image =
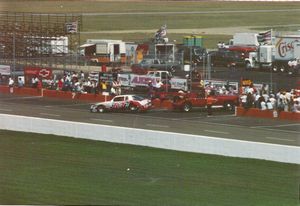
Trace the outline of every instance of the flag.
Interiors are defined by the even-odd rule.
[[[258,42],[261,43],[270,43],[272,38],[272,30],[267,30],[269,31],[261,32],[258,34]]]
[[[166,25],[162,25],[164,26],[160,26],[162,27],[157,31],[155,35],[160,38],[165,37],[167,34],[167,26]]]

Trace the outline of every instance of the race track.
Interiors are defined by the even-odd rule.
[[[140,128],[144,129],[164,131],[208,136],[241,140],[270,143],[286,145],[300,146],[300,123],[298,122],[240,117],[236,117],[233,113],[223,111],[219,109],[215,109],[213,117],[206,117],[206,110],[195,109],[191,112],[187,113],[163,110],[154,110],[144,113],[106,113],[102,114],[89,112],[90,103],[79,102],[74,100],[70,101],[56,99],[52,99],[40,97],[29,97],[0,94],[0,113],[9,114],[64,120],[97,124],[112,125],[124,127]]]

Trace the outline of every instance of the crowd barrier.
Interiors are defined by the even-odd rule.
[[[24,116],[0,114],[0,129],[47,134],[51,134],[79,138],[103,141],[116,143],[129,144],[181,151],[220,155],[233,157],[250,158],[268,160],[280,162],[300,164],[300,147],[263,143],[245,141],[212,137],[197,135],[184,134],[149,130],[112,126],[86,123],[47,119]]]
[[[94,102],[110,100],[113,97],[109,96],[91,94],[87,94],[75,93],[68,91],[61,91],[55,90],[41,89],[24,87],[20,88],[16,87],[14,87],[13,92],[13,94],[18,95],[41,96],[46,97],[47,97],[63,99],[77,99],[75,100]],[[10,90],[8,86],[0,86],[0,92],[3,93],[10,93]]]
[[[236,110],[236,115],[239,116],[243,116],[261,118],[265,118],[278,119],[285,120],[300,121],[300,113],[286,112],[283,111],[279,112],[275,110],[261,110],[257,108],[250,108],[246,109],[242,107],[237,107]]]
[[[83,101],[93,102],[97,102],[108,101],[112,99],[112,96],[105,96],[100,94],[94,95],[96,94],[90,94],[74,93],[69,91],[65,91],[53,90],[32,88],[22,87],[23,88],[14,87],[13,94],[20,95],[40,96],[53,98],[66,99],[72,100],[73,99]],[[159,99],[155,99],[152,103],[155,108],[162,108],[171,109],[173,104],[169,101],[162,101]],[[0,85],[0,93],[10,93],[9,87],[7,86]]]

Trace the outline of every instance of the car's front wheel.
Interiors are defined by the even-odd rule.
[[[92,107],[90,110],[90,112],[94,113],[98,112],[98,111],[97,107]]]
[[[98,109],[97,107],[98,112],[103,113],[105,112],[105,107],[103,106],[98,106]]]
[[[234,111],[235,109],[235,105],[231,102],[225,102],[223,105],[224,110],[229,111]]]
[[[183,107],[183,111],[186,112],[187,112],[191,111],[192,107],[191,103],[187,102],[186,102]]]

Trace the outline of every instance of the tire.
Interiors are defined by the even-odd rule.
[[[246,71],[250,71],[251,70],[251,66],[250,62],[246,62],[245,69]]]
[[[272,71],[276,73],[277,71],[278,73],[278,68],[275,64],[271,69]]]
[[[187,102],[185,103],[184,103],[183,107],[183,111],[186,112],[190,112],[192,108],[192,107],[191,103]]]
[[[231,102],[225,102],[223,105],[224,110],[227,111],[234,111],[235,109],[235,105]]]
[[[174,72],[175,74],[176,68],[175,66],[171,66],[170,71],[173,75]]]
[[[91,111],[89,112],[94,113],[99,112],[97,108],[94,108],[89,110]]]
[[[279,71],[282,73],[286,72],[286,69],[284,65],[282,65],[279,67]]]
[[[130,104],[129,107],[129,111],[132,112],[138,112],[139,110],[139,109],[136,105],[132,104]]]
[[[103,113],[104,113],[106,109],[105,108],[104,106],[98,106],[97,108],[98,112]]]

